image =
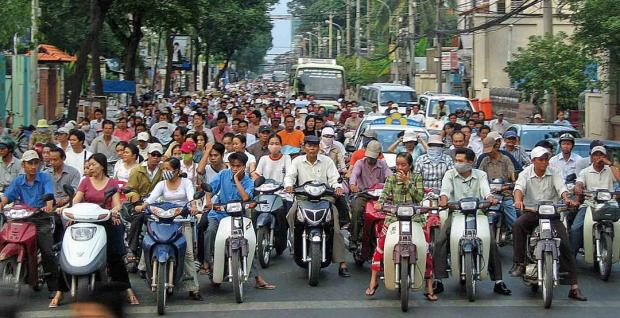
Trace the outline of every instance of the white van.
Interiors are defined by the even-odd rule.
[[[417,103],[417,95],[414,89],[408,86],[392,83],[374,83],[372,84],[361,87],[358,93],[358,103],[365,109],[367,113],[371,111],[372,105],[378,105],[378,109],[381,113],[385,112],[388,101],[391,101],[399,105],[399,113],[404,114],[406,109]]]

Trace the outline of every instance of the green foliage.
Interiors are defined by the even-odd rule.
[[[235,62],[237,70],[241,75],[247,71],[256,73],[260,70],[262,65],[264,62],[264,57],[272,45],[272,39],[271,32],[263,32],[256,35],[252,41],[245,47],[235,53],[232,58]]]
[[[587,48],[592,53],[597,54],[603,52],[608,52],[615,61],[620,60],[620,1],[616,0],[566,0],[574,14],[570,15],[569,18],[576,26],[575,38]]]
[[[0,48],[5,49],[10,49],[14,34],[21,36],[25,35],[30,27],[30,14],[31,8],[29,0],[0,0],[0,17],[2,17],[2,21],[0,29]]]
[[[348,86],[353,87],[356,85],[362,85],[370,83],[389,80],[391,61],[385,57],[385,59],[371,60],[363,58],[360,58],[360,66],[359,71],[356,71],[356,57],[350,57],[342,56],[337,58],[337,62],[345,68],[346,80]]]
[[[530,42],[526,48],[520,47],[512,60],[505,69],[512,81],[518,83],[517,89],[527,96],[534,97],[539,103],[545,90],[549,92],[557,105],[559,109],[572,109],[577,107],[580,93],[586,89],[589,81],[584,71],[589,60],[582,54],[578,46],[567,42],[567,36],[561,33],[555,36],[533,36],[529,38]]]

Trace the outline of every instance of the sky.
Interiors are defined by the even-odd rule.
[[[268,53],[267,58],[266,56],[267,61],[271,61],[274,58],[275,54],[281,54],[291,50],[291,20],[272,20],[273,27],[272,32],[272,49]],[[290,0],[280,0],[278,4],[274,6],[274,7],[270,14],[275,15],[289,15],[288,11],[287,4]]]

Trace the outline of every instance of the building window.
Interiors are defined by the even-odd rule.
[[[497,3],[497,13],[500,14],[505,14],[506,12],[506,1],[504,0],[498,0]]]
[[[511,9],[514,10],[520,7],[524,4],[525,0],[512,0],[511,3]],[[499,3],[498,6],[499,8]],[[502,2],[504,2],[503,0]],[[504,6],[505,8],[505,5]]]

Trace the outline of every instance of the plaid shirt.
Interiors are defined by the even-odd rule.
[[[440,189],[442,184],[442,180],[445,173],[449,170],[454,168],[453,160],[449,155],[443,154],[438,164],[433,164],[427,154],[426,154],[419,157],[415,164],[414,171],[422,176],[423,182],[424,187],[431,188],[435,188]]]
[[[423,200],[424,192],[422,176],[417,173],[413,172],[410,173],[408,182],[404,183],[401,182],[396,174],[387,177],[381,197],[380,196],[379,201],[382,205],[387,201],[395,205],[405,203],[412,203],[417,204]],[[383,224],[388,225],[396,221],[396,216],[388,214]]]
[[[523,149],[519,147],[515,147],[513,151],[510,151],[504,147],[503,150],[504,150],[510,153],[522,166],[524,168],[530,164],[531,163],[530,158],[527,154]]]

